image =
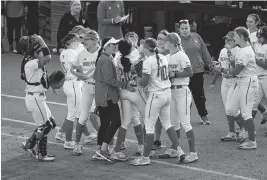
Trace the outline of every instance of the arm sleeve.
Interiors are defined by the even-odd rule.
[[[104,62],[103,60],[101,64],[102,66],[100,68],[100,73],[101,71],[103,81],[107,84],[111,86],[123,88],[126,88],[127,84],[128,83],[124,83],[119,81],[113,77],[113,70],[112,63],[108,60],[104,60]]]
[[[103,25],[107,24],[105,25],[109,24],[112,24],[112,19],[106,19],[105,16],[105,5],[101,0],[100,2],[97,9],[97,19],[99,24],[105,24]]]
[[[143,62],[143,66],[142,73],[147,74],[151,76],[152,74],[152,67],[150,63],[148,61],[148,59]]]
[[[201,35],[196,34],[198,38],[201,45],[201,50],[202,58],[205,64],[210,64],[212,60],[207,48],[206,45],[203,40],[200,36]]]
[[[60,20],[59,26],[58,27],[57,36],[58,48],[63,48],[63,46],[61,42],[61,41],[67,33],[66,30],[66,19],[65,14]]]

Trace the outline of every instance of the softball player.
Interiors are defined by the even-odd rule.
[[[93,76],[95,69],[95,64],[99,49],[99,37],[96,31],[90,30],[83,37],[83,41],[86,48],[79,54],[78,61],[79,66],[73,67],[72,73],[83,81],[82,88],[82,92],[80,108],[81,113],[78,121],[76,127],[76,143],[72,154],[78,155],[82,154],[80,141],[82,134],[87,127],[85,126],[91,111],[91,115],[94,111],[95,107],[95,104],[93,108],[92,107],[95,97],[95,79],[94,81]],[[85,140],[86,143],[97,140],[97,136],[96,131],[93,127],[92,132]],[[77,71],[73,71],[76,67]]]
[[[125,140],[126,132],[132,122],[138,142],[136,155],[141,155],[143,151],[144,147],[144,139],[143,141],[144,136],[142,126],[140,121],[139,110],[144,117],[145,113],[144,108],[145,110],[145,96],[142,88],[138,87],[137,86],[135,78],[137,78],[131,71],[132,64],[138,61],[140,55],[136,54],[135,48],[130,40],[124,39],[119,42],[118,46],[119,54],[117,52],[115,59],[117,66],[117,72],[118,80],[122,82],[129,82],[132,86],[136,88],[136,92],[131,92],[125,89],[120,89],[120,97],[122,117],[123,121],[121,127],[119,128],[116,145],[114,151],[111,155],[111,159],[122,161],[126,161],[127,159],[126,155],[120,151],[122,144]]]
[[[249,14],[247,18],[246,24],[250,34],[250,42],[254,50],[255,50],[255,46],[258,40],[256,35],[257,31],[263,24],[258,14]],[[262,122],[266,122],[267,120],[267,112],[265,107],[260,104],[258,104],[258,109],[261,113],[263,118],[262,121]],[[252,113],[253,118],[255,118],[257,112],[255,109]]]
[[[144,61],[143,65],[143,69],[142,78],[138,83],[143,87],[148,86],[149,96],[146,104],[145,113],[145,119],[146,141],[144,150],[143,155],[137,158],[132,161],[132,165],[138,166],[145,165],[149,165],[150,161],[149,157],[150,153],[154,140],[155,125],[158,118],[160,115],[160,120],[162,125],[166,131],[172,143],[172,147],[165,152],[169,154],[171,158],[178,157],[180,160],[181,149],[179,145],[177,134],[171,124],[170,117],[171,89],[170,91],[171,84],[169,80],[168,73],[168,63],[166,57],[158,54],[157,46],[157,42],[154,38],[149,38],[145,40],[144,49],[143,48],[144,53],[148,58]]]
[[[183,161],[183,163],[191,163],[197,161],[198,157],[195,146],[195,137],[193,129],[190,122],[190,106],[192,99],[191,93],[188,87],[189,83],[189,79],[193,74],[193,73],[190,61],[188,57],[182,49],[181,43],[181,39],[177,33],[169,33],[165,38],[165,48],[170,50],[170,54],[166,56],[168,63],[169,76],[171,83],[171,109],[170,113],[171,121],[173,126],[176,131],[178,138],[180,137],[180,123],[185,131],[187,136],[189,147],[190,152]],[[172,154],[170,152],[166,152],[166,155],[169,156]]]
[[[31,112],[34,120],[37,125],[37,127],[29,139],[21,144],[21,148],[22,148],[31,156],[41,161],[54,161],[56,156],[47,154],[47,134],[56,126],[55,121],[46,103],[46,92],[48,87],[46,83],[48,81],[44,75],[46,75],[44,65],[50,61],[51,57],[49,50],[43,39],[39,36],[35,35],[30,37],[22,37],[18,44],[23,44],[24,40],[26,42],[23,46],[27,49],[25,57],[23,59],[21,67],[21,78],[27,83],[25,91],[26,91],[25,101],[27,109]],[[38,155],[33,148],[37,145]]]
[[[222,49],[219,56],[219,60],[218,60],[221,64],[222,68],[227,68],[231,70],[234,68],[232,67],[231,63],[235,64],[235,61],[236,55],[240,48],[235,44],[234,39],[234,31],[231,31],[224,37],[225,41],[225,48]],[[223,79],[222,81],[221,90],[221,94],[224,106],[225,108],[227,105],[227,103],[231,103],[233,93],[236,86],[237,78],[226,74],[222,74]],[[221,138],[222,141],[234,141],[237,139],[235,131],[235,120],[238,118],[239,120],[240,121],[236,121],[237,122],[239,126],[241,131],[240,134],[241,139],[242,137],[244,132],[243,127],[243,123],[239,109],[236,114],[240,114],[238,117],[235,117],[230,115],[228,111],[226,111],[227,120],[228,120],[229,131],[226,136]],[[221,73],[220,72],[216,73],[215,73],[214,77],[210,85],[210,89],[213,90],[217,79],[220,75]]]
[[[169,54],[169,50],[165,48],[165,42],[164,40],[166,36],[168,33],[168,31],[167,30],[163,30],[158,33],[157,39],[159,54],[161,54],[165,56]],[[156,150],[161,148],[161,143],[160,139],[162,127],[160,120],[158,119],[155,126],[155,140],[152,147],[152,150]]]
[[[65,82],[63,86],[63,90],[67,98],[68,113],[66,118],[62,126],[63,131],[67,134],[66,135],[64,146],[65,149],[73,149],[75,144],[72,140],[72,134],[74,121],[76,120],[77,115],[79,112],[80,101],[81,95],[81,90],[80,83],[77,79],[77,78],[71,71],[71,67],[74,65],[78,66],[79,65],[78,60],[78,55],[75,49],[78,47],[79,43],[79,37],[77,34],[73,33],[69,33],[63,38],[62,43],[65,44],[66,48],[61,52],[60,56],[60,60],[63,70],[65,74]]]
[[[253,115],[256,116],[257,110],[257,108],[259,104],[265,95],[265,99],[267,96],[267,52],[267,26],[262,26],[257,32],[258,43],[256,43],[254,49],[255,49],[256,59],[257,68],[259,84],[257,98],[256,98],[253,110]],[[266,112],[262,114],[266,118],[267,118],[267,114]]]
[[[253,49],[249,43],[249,34],[248,30],[244,27],[239,27],[234,30],[234,37],[235,43],[239,45],[240,49],[236,55],[235,67],[233,69],[225,68],[218,66],[213,69],[217,72],[220,72],[228,75],[237,76],[237,85],[234,91],[232,96],[231,103],[227,104],[226,109],[229,113],[229,115],[237,117],[239,115],[237,113],[240,108],[243,119],[244,117],[244,121],[245,119],[244,128],[248,130],[248,139],[243,142],[239,146],[240,149],[256,149],[257,147],[255,136],[255,127],[254,122],[252,118],[252,111],[254,102],[257,94],[258,84],[256,65],[255,56]]]

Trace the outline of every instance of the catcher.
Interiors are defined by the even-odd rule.
[[[50,131],[56,127],[55,121],[46,103],[46,92],[49,87],[52,87],[53,89],[57,89],[61,87],[64,81],[64,74],[61,72],[54,72],[49,78],[46,71],[45,66],[51,59],[51,55],[49,50],[43,39],[40,36],[35,35],[31,36],[25,36],[20,39],[18,46],[25,55],[22,61],[21,68],[21,79],[26,82],[26,94],[25,101],[27,109],[31,112],[34,120],[37,126],[32,134],[30,138],[21,144],[21,148],[26,151],[28,155],[40,161],[55,161],[55,156],[47,153],[47,136]],[[34,149],[35,145],[37,145],[37,153]]]

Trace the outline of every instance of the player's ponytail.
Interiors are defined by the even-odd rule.
[[[158,45],[156,40],[152,38],[147,38],[145,41],[144,47],[148,48],[149,51],[153,53],[155,53],[157,61],[158,68],[157,75],[159,78],[160,66],[160,62],[159,51],[157,47]]]
[[[156,55],[157,62],[158,68],[157,75],[159,78],[160,66],[160,61],[159,52],[158,48],[155,48],[154,51]]]
[[[118,45],[118,49],[122,56],[120,60],[121,62],[122,67],[123,65],[123,71],[125,72],[129,72],[131,69],[132,63],[131,65],[130,59],[125,56],[129,55],[131,53],[132,47],[133,45],[130,40],[126,39],[122,39],[124,40],[119,41]]]

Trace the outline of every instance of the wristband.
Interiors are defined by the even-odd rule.
[[[112,20],[112,24],[116,23],[114,21],[114,17]]]
[[[46,47],[45,47],[41,49],[43,53],[43,56],[51,55],[49,49]]]

